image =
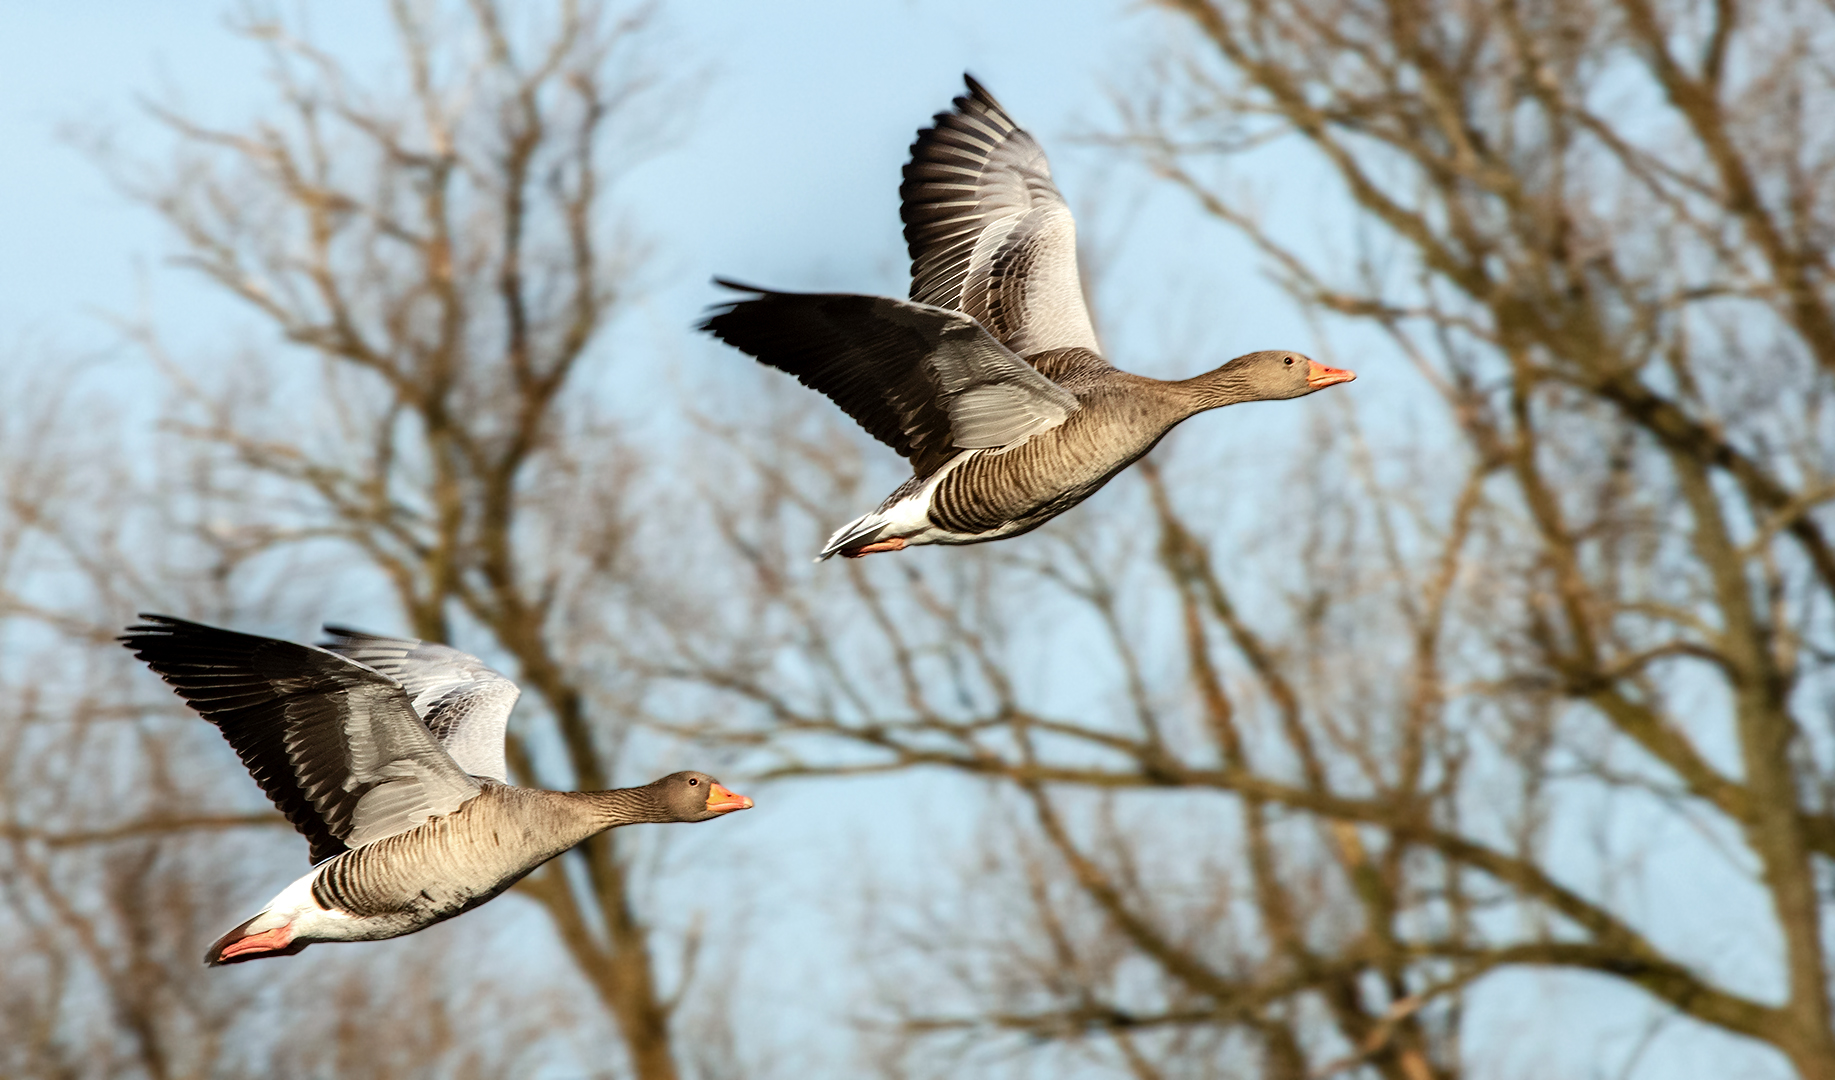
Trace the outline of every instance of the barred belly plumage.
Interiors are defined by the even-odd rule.
[[[509,788],[496,787],[482,794],[455,814],[431,820],[414,829],[327,860],[312,888],[313,898],[324,907],[340,909],[360,918],[393,917],[429,922],[450,917],[495,897],[536,867],[574,844],[586,830],[563,828],[547,835],[533,834],[505,816],[497,802],[504,797],[519,803]]]
[[[1111,427],[1099,431],[1079,414],[1062,426],[1006,451],[980,451],[952,470],[939,484],[931,502],[929,517],[938,527],[967,537],[999,532],[1006,536],[1035,527],[1090,497],[1113,476],[1151,449],[1163,434],[1146,428],[1136,433]],[[1118,458],[1116,440],[1118,433],[1131,442]]]

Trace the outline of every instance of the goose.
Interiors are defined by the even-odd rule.
[[[1196,378],[1167,382],[1120,371],[1102,355],[1077,270],[1075,219],[1056,188],[1043,149],[973,77],[964,75],[968,92],[916,136],[899,194],[913,277],[909,298],[776,291],[716,278],[716,284],[746,295],[717,306],[699,328],[825,395],[872,435],[909,460],[914,473],[875,509],[836,530],[817,557],[856,557],[926,544],[971,545],[1026,533],[1074,507],[1151,449],[1177,424],[1198,413],[1241,402],[1297,398],[1356,377],[1286,350],[1250,352]]]
[[[312,871],[289,884],[258,913],[218,939],[205,954],[210,967],[296,953],[317,942],[381,940],[410,934],[494,899],[535,868],[601,831],[628,824],[705,821],[754,806],[701,771],[678,771],[641,787],[585,792],[548,791],[509,785],[503,750],[503,728],[520,690],[476,658],[449,647],[329,627],[326,648],[247,634],[146,612],[119,639],[223,734],[272,802],[308,841]]]

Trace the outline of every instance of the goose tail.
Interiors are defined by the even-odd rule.
[[[819,563],[827,560],[838,554],[849,555],[851,551],[875,542],[890,523],[881,512],[875,511],[858,518],[835,531],[827,541],[815,560]]]

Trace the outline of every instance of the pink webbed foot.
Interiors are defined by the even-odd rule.
[[[205,958],[210,966],[242,962],[269,956],[293,955],[305,948],[308,942],[294,942],[290,925],[284,925],[260,933],[238,937],[241,927],[222,938]]]
[[[903,550],[909,545],[904,538],[895,537],[841,553],[848,558],[859,558],[869,554]]]

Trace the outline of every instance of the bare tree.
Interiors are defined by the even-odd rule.
[[[1336,414],[1309,441],[1303,469],[1257,491],[1258,527],[1247,533],[1154,469],[1038,540],[809,576],[755,529],[732,545],[750,574],[735,642],[678,634],[673,674],[753,707],[754,731],[795,774],[943,767],[988,780],[1028,814],[1011,854],[975,880],[982,897],[1004,878],[1018,918],[996,935],[931,936],[963,1008],[939,1011],[914,993],[903,1008],[907,1036],[1091,1054],[1137,1076],[1370,1074],[1414,1080],[1462,1072],[1461,1011],[1474,982],[1525,966],[1601,975],[1688,1019],[1775,1049],[1805,1078],[1835,1075],[1825,894],[1835,828],[1835,752],[1826,721],[1835,576],[1828,397],[1835,368],[1835,139],[1828,7],[1787,3],[1653,6],[1643,0],[1546,4],[1336,0],[1167,0],[1181,45],[1145,76],[1116,140],[1262,249],[1276,277],[1330,329],[1376,329],[1412,367],[1426,424],[1400,435]],[[1674,935],[1670,907],[1633,899],[1653,835],[1672,826],[1695,837],[1685,874],[1707,896],[1736,880],[1756,885],[1775,939],[1757,935],[1776,994],[1752,993],[1714,953]],[[853,475],[822,436],[788,445],[743,444],[761,479],[750,504],[724,516],[803,531]],[[1253,197],[1261,163],[1289,175],[1300,159],[1337,185],[1354,237],[1289,236]]]
[[[506,656],[551,726],[518,726],[508,738],[511,767],[525,781],[589,788],[611,787],[626,733],[617,716],[630,692],[607,659],[616,635],[617,594],[629,586],[623,492],[638,464],[581,381],[583,368],[604,361],[603,334],[642,257],[620,229],[607,193],[619,170],[654,143],[672,114],[671,86],[644,58],[650,11],[564,0],[535,15],[497,3],[401,3],[391,4],[398,74],[369,79],[261,10],[245,16],[240,30],[267,51],[279,103],[244,126],[211,126],[168,107],[154,110],[177,147],[170,167],[113,161],[119,183],[174,228],[181,262],[243,303],[276,339],[219,367],[169,355],[152,329],[143,339],[177,386],[170,423],[193,447],[182,517],[239,596],[302,558],[330,580],[359,568],[387,583],[412,634]],[[579,848],[586,888],[555,863],[519,887],[539,904],[621,1033],[634,1074],[650,1080],[679,1074],[669,1030],[674,995],[658,984],[651,933],[636,908],[628,856],[610,835]]]

